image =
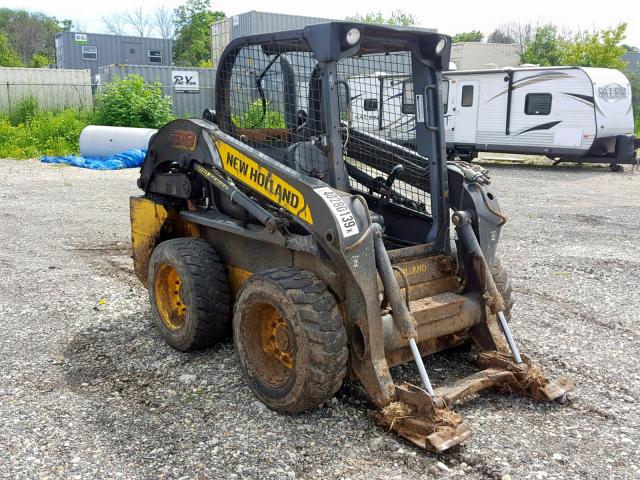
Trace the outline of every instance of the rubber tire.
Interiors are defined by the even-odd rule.
[[[509,321],[511,317],[511,313],[514,302],[512,287],[510,278],[507,271],[503,266],[499,258],[495,255],[493,263],[490,267],[493,278],[497,288],[503,298],[505,306],[505,318]]]
[[[246,281],[238,294],[234,308],[233,323],[234,343],[241,367],[249,386],[257,397],[270,408],[279,412],[296,413],[311,409],[332,397],[341,386],[346,373],[346,366],[348,355],[346,334],[341,315],[335,299],[324,283],[311,272],[290,268],[279,268],[255,274]],[[279,307],[280,312],[289,324],[297,351],[292,374],[285,386],[275,389],[266,384],[252,370],[245,339],[251,333],[246,328],[247,314],[255,303],[266,301]]]
[[[181,351],[190,351],[209,347],[228,337],[231,331],[231,303],[227,278],[223,264],[213,247],[204,240],[196,238],[177,238],[165,241],[156,246],[150,260],[148,276],[149,292],[154,321],[162,336],[169,345]],[[155,296],[155,275],[159,266],[164,263],[168,263],[176,269],[181,278],[180,295],[187,307],[186,316],[183,326],[176,330],[169,329],[163,322],[158,311]]]

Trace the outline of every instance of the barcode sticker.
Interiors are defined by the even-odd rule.
[[[338,222],[344,238],[359,234],[359,230],[352,212],[339,195],[330,187],[315,188],[316,193],[318,193],[328,206],[334,215]]]
[[[424,112],[424,108],[423,95],[419,94],[418,93],[415,97],[415,105],[416,117],[416,121],[420,122],[424,122],[425,121]]]

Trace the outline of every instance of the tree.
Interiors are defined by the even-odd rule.
[[[101,20],[107,32],[116,35],[124,35],[126,32],[126,23],[124,18],[122,14],[118,13],[111,13],[113,14],[102,16]]]
[[[564,47],[562,39],[558,37],[557,27],[551,24],[548,24],[541,27],[537,28],[533,39],[529,42],[521,56],[521,62],[543,66],[561,65],[563,62],[563,49]]]
[[[54,58],[54,39],[55,33],[69,29],[71,22],[66,20],[61,22],[55,18],[36,12],[29,12],[25,10],[16,10],[5,8],[0,8],[0,32],[4,35],[14,51],[19,55],[23,64],[29,64],[35,54],[41,53],[50,58]]]
[[[626,23],[621,23],[617,27],[595,31],[591,33],[585,32],[580,32],[574,37],[574,41],[566,46],[564,50],[563,60],[564,64],[569,65],[622,69],[626,67],[626,63],[622,59],[626,49],[621,45],[626,36]]]
[[[389,17],[385,17],[383,13],[379,11],[377,12],[371,12],[364,14],[357,13],[353,16],[345,17],[348,20],[365,23],[379,24],[402,25],[408,26],[409,25],[417,25],[417,19],[414,15],[405,13],[400,9],[393,11]]]
[[[19,67],[23,66],[22,62],[19,55],[13,48],[4,34],[0,34],[0,66],[7,67]]]
[[[124,20],[132,29],[138,36],[142,37],[146,37],[149,35],[151,28],[151,21],[150,19],[143,10],[141,6],[131,11],[127,12],[123,15]]]
[[[474,30],[473,31],[457,33],[452,38],[452,43],[469,42],[482,42],[484,35],[480,31]]]
[[[497,28],[487,37],[487,42],[490,43],[513,44],[517,42],[507,33]]]
[[[37,53],[33,55],[31,60],[30,67],[37,68],[45,68],[55,63],[51,58],[42,53]]]
[[[211,36],[210,25],[215,22],[226,17],[222,11],[210,11],[210,0],[187,0],[187,4],[177,7],[174,12],[175,18],[175,27],[176,31],[174,49],[174,63],[179,66],[196,66],[211,61]]]
[[[514,44],[518,45],[519,55],[522,56],[530,42],[533,40],[537,27],[530,23],[526,24],[516,23],[511,23],[498,27],[489,37],[488,42],[499,43]]]
[[[175,19],[174,12],[170,10],[163,6],[161,6],[155,10],[154,15],[155,24],[160,34],[161,38],[168,39],[172,39],[175,34]]]

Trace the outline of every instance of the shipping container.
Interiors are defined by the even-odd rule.
[[[195,117],[200,118],[205,108],[213,108],[214,102],[215,69],[207,68],[136,65],[108,65],[100,68],[97,80],[98,84],[98,89],[115,78],[124,78],[130,74],[136,74],[142,76],[146,82],[159,82],[162,86],[164,94],[173,98],[173,113],[178,117]]]
[[[66,108],[75,108],[88,110],[92,108],[92,91],[90,70],[71,70],[36,68],[18,68],[0,67],[0,111],[5,112],[11,109],[22,99],[31,97],[37,100],[39,107],[46,110],[58,110]]]
[[[60,69],[90,69],[92,78],[99,73],[99,68],[106,65],[117,64],[142,65],[172,65],[172,41],[168,39],[152,38],[116,35],[72,32],[60,32],[55,35],[56,66]]]
[[[464,42],[453,44],[451,50],[451,62],[455,64],[458,70],[471,70],[493,68],[518,67],[520,63],[519,47],[515,44],[485,43],[475,42]]]
[[[299,29],[309,25],[334,21],[345,21],[336,19],[283,14],[255,11],[249,11],[212,24],[211,28],[212,40],[212,57],[213,65],[216,65],[224,48],[233,39],[244,36]],[[395,28],[430,32],[438,31],[436,29],[417,26],[395,26]]]

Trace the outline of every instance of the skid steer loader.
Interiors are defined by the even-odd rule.
[[[449,64],[450,38],[444,35],[345,22],[332,22],[290,31],[234,39],[224,51],[217,69],[215,111],[206,111],[202,119],[176,120],[161,128],[151,141],[137,182],[144,195],[131,198],[132,246],[136,274],[149,291],[154,320],[166,342],[182,351],[210,346],[232,333],[240,366],[253,393],[272,410],[293,413],[311,409],[332,397],[346,378],[359,381],[380,411],[379,421],[421,447],[443,451],[471,437],[471,427],[451,409],[455,402],[489,387],[545,400],[561,399],[574,387],[568,379],[549,381],[518,348],[510,332],[511,286],[495,252],[504,218],[484,169],[461,162],[447,162],[442,124],[441,70]],[[405,148],[369,131],[354,128],[350,85],[344,80],[381,71],[412,80],[412,120],[401,127],[415,132],[416,149]],[[480,367],[471,375],[434,388],[423,357],[456,346],[470,346]],[[394,382],[389,368],[408,362],[416,363],[421,385]],[[361,100],[373,107],[375,92]]]

